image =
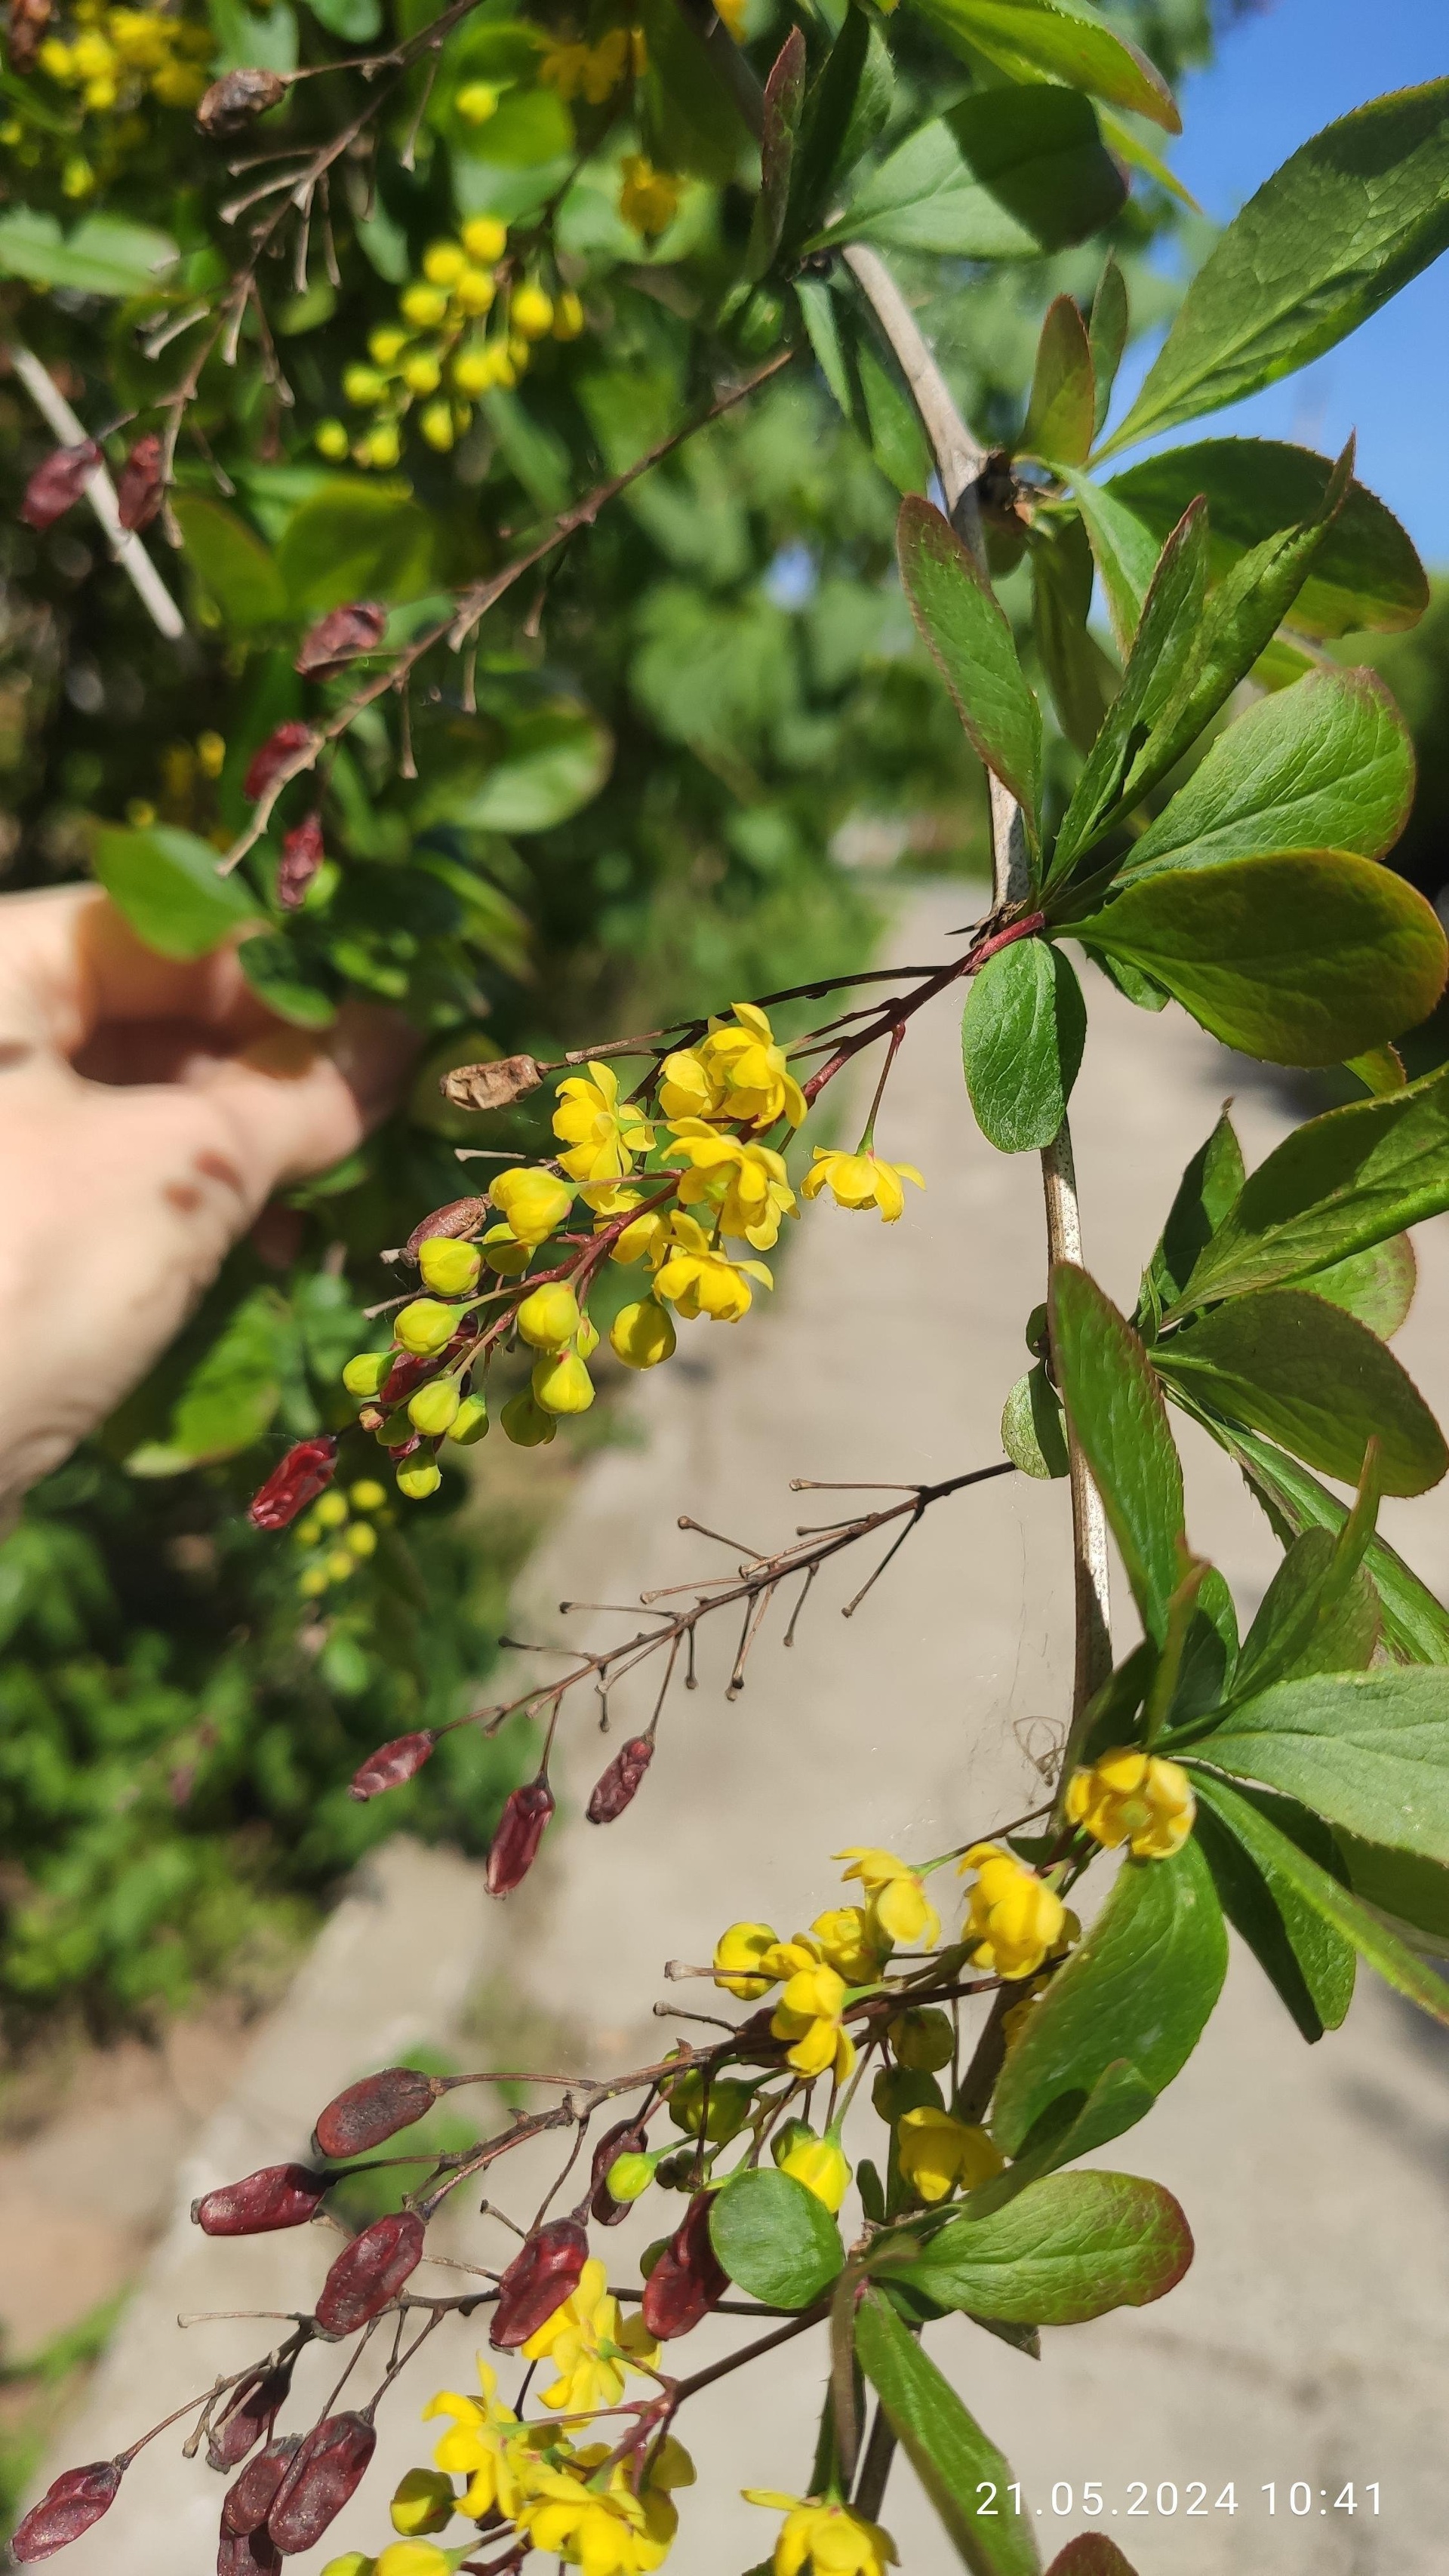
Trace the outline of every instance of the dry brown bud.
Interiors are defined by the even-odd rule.
[[[302,720],[292,719],[277,726],[252,755],[243,779],[243,793],[248,801],[257,801],[289,770],[295,757],[312,739],[312,728]]]
[[[714,2196],[702,2191],[693,2198],[686,2215],[647,2278],[641,2311],[648,2333],[660,2342],[680,2337],[693,2329],[724,2295],[730,2283],[715,2254],[708,2227]]]
[[[243,2236],[289,2228],[310,2222],[330,2185],[330,2178],[295,2163],[262,2169],[236,2182],[219,2187],[191,2203],[191,2218],[207,2236]]]
[[[26,485],[18,516],[23,522],[39,532],[45,532],[78,501],[102,455],[97,443],[88,439],[74,446],[53,450],[31,474]]]
[[[405,1257],[416,1262],[419,1248],[424,1241],[437,1238],[466,1239],[475,1233],[490,1211],[487,1196],[466,1196],[446,1204],[427,1215],[411,1232],[404,1247]]]
[[[237,132],[278,103],[289,85],[277,72],[257,66],[244,66],[226,73],[209,87],[196,107],[195,122],[204,134],[223,137]]]
[[[363,2416],[349,2412],[325,2420],[304,2438],[269,2515],[267,2528],[274,2545],[284,2555],[297,2554],[313,2546],[351,2497],[371,2461],[376,2444],[375,2429]]]
[[[466,1110],[485,1111],[504,1107],[534,1091],[544,1079],[542,1069],[529,1054],[518,1054],[494,1060],[455,1067],[441,1077],[439,1089],[449,1104]]]
[[[556,1808],[547,1780],[541,1776],[514,1790],[507,1799],[488,1853],[486,1883],[488,1894],[502,1898],[516,1889],[531,1868],[546,1827]]]
[[[105,2514],[117,2494],[125,2462],[111,2459],[64,2472],[23,2519],[10,2542],[11,2554],[24,2565],[46,2558],[77,2539]]]
[[[10,0],[7,35],[7,50],[10,69],[17,74],[25,74],[33,69],[40,43],[51,20],[51,0]]]
[[[294,668],[300,675],[320,680],[336,675],[362,654],[373,651],[381,640],[387,621],[387,609],[375,603],[361,602],[341,606],[328,613],[306,634],[295,658]]]
[[[586,1810],[588,1821],[597,1825],[614,1821],[632,1802],[653,1757],[654,1745],[652,1737],[642,1736],[627,1740],[596,1783]]]
[[[358,1801],[365,1801],[403,1784],[414,1776],[436,1749],[437,1736],[430,1730],[420,1730],[386,1742],[364,1761],[349,1784],[349,1794]]]
[[[325,849],[321,814],[314,810],[284,835],[276,885],[277,901],[282,909],[292,911],[299,909],[323,862]]]
[[[334,2260],[316,2304],[316,2326],[327,2336],[338,2337],[355,2331],[384,2309],[417,2267],[424,2250],[425,2233],[422,2220],[413,2212],[403,2211],[383,2216],[361,2232]]]
[[[147,433],[134,443],[116,482],[119,524],[132,532],[144,531],[156,517],[161,505],[164,489],[161,466],[162,441],[157,433]]]
[[[319,2154],[336,2160],[363,2153],[420,2119],[445,2088],[442,2081],[409,2067],[391,2067],[357,2082],[335,2097],[319,2115],[313,2134],[313,2148]]]
[[[530,2237],[502,2275],[489,2341],[495,2349],[518,2350],[571,2295],[577,2286],[588,2257],[588,2236],[578,2220],[566,2219],[549,2222]]]

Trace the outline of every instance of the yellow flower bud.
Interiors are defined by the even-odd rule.
[[[453,289],[453,301],[459,311],[472,316],[487,314],[495,300],[496,290],[493,278],[485,269],[466,265],[457,279]]]
[[[376,327],[368,338],[369,353],[379,367],[389,371],[396,363],[406,344],[406,334],[394,324]]]
[[[378,1542],[375,1528],[368,1522],[360,1522],[352,1525],[347,1531],[345,1543],[355,1557],[363,1561],[376,1551]]]
[[[517,1311],[517,1327],[521,1337],[534,1348],[547,1352],[560,1352],[573,1338],[581,1320],[574,1290],[563,1281],[541,1285],[522,1301]]]
[[[444,2530],[454,2516],[455,2492],[451,2478],[439,2471],[419,2467],[406,2472],[395,2491],[390,2505],[390,2518],[397,2532],[409,2538]]]
[[[347,1581],[355,1570],[355,1559],[344,1549],[339,1548],[329,1552],[322,1562],[330,1582],[337,1583]]]
[[[375,2563],[374,2576],[451,2576],[452,2559],[434,2544],[421,2540],[402,2540],[391,2544],[380,2553]]]
[[[544,1355],[536,1362],[531,1377],[531,1388],[536,1401],[544,1411],[557,1415],[582,1413],[593,1404],[595,1391],[583,1361],[573,1351],[555,1355]]]
[[[460,1398],[456,1380],[440,1378],[418,1389],[409,1400],[407,1410],[413,1426],[427,1437],[439,1436],[450,1428],[459,1408]]]
[[[361,2551],[353,2550],[343,2553],[327,2563],[321,2571],[321,2576],[371,2576],[376,2562]]]
[[[421,1298],[410,1302],[394,1318],[394,1335],[402,1348],[415,1356],[429,1356],[443,1349],[456,1330],[462,1311],[459,1307],[443,1304],[431,1298]]]
[[[359,407],[371,406],[381,398],[385,390],[384,381],[376,370],[360,363],[354,363],[345,369],[342,380],[343,392],[348,402]]]
[[[69,157],[63,166],[61,178],[62,193],[69,199],[76,200],[90,193],[95,184],[95,174],[89,162],[81,155]]]
[[[925,2105],[903,2114],[896,2130],[898,2158],[902,2174],[918,2198],[930,2204],[940,2200],[959,2186],[973,2190],[1002,2171],[1005,2161],[983,2128],[965,2124],[943,2111]]]
[[[476,1286],[482,1266],[482,1256],[476,1246],[456,1238],[437,1236],[424,1239],[418,1250],[418,1265],[421,1278],[428,1289],[445,1296],[466,1294]]]
[[[1128,1748],[1117,1748],[1102,1757],[1091,1769],[1076,1772],[1068,1788],[1067,1815],[1107,1848],[1116,1848],[1125,1842],[1136,1859],[1167,1858],[1181,1848],[1193,1829],[1196,1802],[1188,1776],[1178,1764]]]
[[[523,1390],[502,1407],[500,1419],[506,1436],[513,1444],[527,1447],[546,1444],[556,1436],[556,1420],[536,1404],[530,1391]]]
[[[531,362],[532,350],[529,339],[520,332],[513,332],[506,343],[506,355],[515,377],[526,372]]]
[[[934,2072],[950,2064],[955,2052],[955,2035],[949,2015],[938,2008],[916,2008],[908,2010],[891,2023],[888,2036],[899,2065],[915,2071]]]
[[[441,1472],[435,1460],[414,1458],[397,1467],[396,1481],[399,1490],[408,1500],[421,1500],[435,1492],[441,1482]]]
[[[321,1529],[332,1529],[341,1527],[348,1519],[348,1508],[345,1498],[334,1490],[324,1495],[314,1508],[314,1516]]]
[[[387,1500],[385,1488],[374,1478],[365,1478],[353,1484],[350,1490],[350,1500],[355,1510],[374,1512],[382,1508]]]
[[[196,744],[197,759],[204,775],[213,780],[219,777],[225,761],[226,751],[225,738],[213,730],[205,730],[198,736]]]
[[[467,264],[467,255],[460,243],[444,240],[430,245],[423,257],[423,272],[426,279],[435,284],[447,287],[453,286],[462,274]]]
[[[780,2160],[780,2169],[801,2183],[833,2213],[838,2212],[850,2182],[852,2170],[837,2140],[831,2136],[796,2140]]]
[[[625,1305],[617,1314],[610,1331],[610,1343],[617,1357],[628,1367],[640,1370],[654,1366],[672,1356],[677,1346],[677,1337],[672,1318],[653,1298]]]
[[[328,1578],[322,1567],[315,1566],[307,1568],[298,1578],[298,1593],[305,1598],[316,1598],[328,1588]]]
[[[452,361],[452,374],[455,385],[466,395],[479,395],[489,390],[495,380],[494,364],[491,352],[485,348],[474,348],[460,351]]]
[[[487,215],[478,215],[468,219],[461,228],[461,239],[469,259],[487,267],[501,258],[507,243],[507,225],[496,217]]]
[[[727,1928],[716,1943],[713,1959],[715,1985],[741,2000],[754,2000],[766,1993],[777,1980],[775,1975],[758,1973],[765,1954],[777,1947],[777,1937],[772,1927],[762,1923],[742,1921]]]
[[[509,317],[511,328],[528,341],[543,339],[551,331],[554,318],[554,306],[551,297],[538,286],[530,283],[517,288],[511,299]]]
[[[314,433],[314,444],[321,455],[330,461],[339,461],[347,457],[349,441],[346,427],[340,420],[330,418],[319,422]]]
[[[448,1430],[447,1436],[458,1445],[473,1445],[487,1434],[489,1418],[485,1399],[481,1395],[471,1394],[463,1400]]]
[[[393,1355],[390,1351],[360,1353],[349,1360],[342,1371],[342,1383],[348,1392],[359,1399],[367,1399],[379,1393],[393,1365]]]
[[[514,1237],[521,1243],[537,1247],[560,1225],[572,1208],[573,1193],[565,1184],[546,1172],[514,1167],[500,1175],[490,1185],[489,1197],[505,1218]]]
[[[563,290],[555,301],[552,328],[554,337],[562,341],[574,340],[582,333],[585,323],[584,307],[580,298],[574,290]]]
[[[477,126],[487,122],[496,113],[499,102],[498,93],[490,84],[482,81],[474,81],[466,84],[458,91],[455,102],[458,114],[467,123]]]
[[[419,427],[426,442],[438,453],[449,453],[455,442],[455,428],[450,404],[441,400],[427,406],[419,416]]]
[[[355,451],[360,462],[377,470],[389,470],[398,463],[401,445],[397,424],[389,422],[378,426],[372,430]]]
[[[657,2154],[641,2152],[626,2152],[617,2158],[606,2174],[606,2186],[613,2201],[628,2204],[639,2198],[652,2182],[655,2168],[659,2160]]]
[[[429,350],[418,350],[409,355],[402,364],[401,372],[403,380],[411,392],[420,395],[428,395],[436,390],[441,380],[441,367],[435,354]]]
[[[584,1315],[580,1320],[575,1345],[581,1358],[588,1360],[598,1348],[601,1338],[597,1327],[588,1316]]]
[[[415,282],[407,287],[400,298],[400,309],[405,319],[419,329],[433,328],[442,322],[446,315],[447,297],[441,290],[424,282]]]

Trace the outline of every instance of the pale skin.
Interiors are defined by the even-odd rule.
[[[0,898],[0,1511],[59,1463],[130,1392],[174,1337],[230,1251],[273,1196],[349,1154],[392,1103],[412,1053],[413,1039],[391,1014],[354,1003],[322,1038],[281,1024],[253,995],[230,948],[194,963],[174,963],[145,950],[98,888],[81,886]]]

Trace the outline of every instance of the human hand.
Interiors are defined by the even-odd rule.
[[[350,1003],[322,1039],[278,1022],[247,985],[231,948],[190,964],[168,961],[143,948],[101,890],[85,886],[0,899],[0,1368],[0,1504],[14,1500],[108,1415],[171,1341],[230,1250],[275,1190],[327,1167],[353,1149],[391,1104],[413,1049],[411,1034],[390,1012]]]

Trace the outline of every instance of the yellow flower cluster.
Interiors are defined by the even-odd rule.
[[[339,459],[349,453],[362,466],[388,471],[400,461],[403,420],[418,405],[417,428],[430,448],[446,454],[471,424],[473,400],[495,387],[512,388],[529,365],[534,344],[547,337],[574,339],[585,327],[582,302],[570,288],[551,293],[536,278],[508,279],[499,275],[507,244],[507,227],[497,218],[481,215],[464,222],[459,237],[435,241],[424,254],[421,273],[400,292],[398,323],[379,326],[369,337],[369,359],[346,368],[342,388],[349,405],[373,413],[372,425],[355,441],[340,420],[323,420],[314,436],[322,454]]]
[[[167,106],[188,109],[196,106],[207,85],[207,69],[217,44],[211,30],[157,10],[102,5],[102,0],[78,0],[73,13],[73,34],[49,36],[40,46],[37,59],[41,70],[61,87],[77,92],[86,111],[100,115],[135,107],[148,93]]]
[[[647,66],[647,47],[642,29],[617,27],[608,30],[596,43],[562,42],[549,46],[539,66],[539,80],[567,103],[579,98],[591,107],[605,104],[628,77],[641,75]]]
[[[304,1553],[304,1561],[296,1587],[304,1599],[316,1598],[351,1579],[378,1548],[377,1517],[385,1512],[387,1497],[382,1483],[370,1478],[356,1481],[345,1495],[335,1487],[325,1493],[293,1527],[292,1540]]]
[[[661,1069],[659,1104],[666,1119],[724,1120],[764,1129],[784,1117],[792,1128],[801,1125],[808,1107],[763,1009],[751,1003],[737,1003],[729,1021],[711,1020],[706,1036],[693,1047],[668,1054]]]
[[[786,2515],[773,2555],[774,2576],[884,2576],[884,2569],[899,2562],[891,2535],[836,2498],[799,2498],[772,2490],[743,2489],[746,2501]]]
[[[1178,1764],[1125,1747],[1104,1755],[1090,1770],[1077,1771],[1067,1789],[1067,1815],[1109,1850],[1126,1843],[1135,1859],[1170,1858],[1188,1840],[1195,1818],[1195,1797],[1187,1774]]]
[[[974,1871],[977,1877],[969,1896],[963,1939],[971,1943],[971,1964],[1009,1980],[1033,1976],[1047,1958],[1075,1937],[1074,1921],[1053,1888],[998,1844],[983,1842],[970,1846],[959,1865],[962,1872]]]
[[[680,209],[680,187],[673,174],[656,168],[644,155],[635,154],[624,157],[618,208],[623,221],[646,241],[658,240],[668,229]]]
[[[900,1940],[930,1946],[939,1938],[939,1919],[926,1898],[920,1876],[895,1855],[874,1847],[851,1847],[835,1856],[851,1863],[844,1877],[862,1882],[867,1905],[835,1908],[817,1917],[810,1930],[783,1942],[769,1925],[745,1921],[729,1926],[716,1944],[713,1962],[715,1984],[742,2000],[757,2000],[778,1983],[783,1987],[771,2019],[772,2033],[788,2042],[787,2059],[796,2072],[812,2079],[831,2068],[838,2083],[847,2080],[856,2060],[853,2043],[841,2024],[849,1988],[874,1985],[893,1946]]]
[[[637,2315],[622,2322],[617,2299],[608,2292],[606,2267],[593,2257],[585,2265],[577,2288],[522,2347],[526,2361],[551,2360],[559,2376],[541,2392],[541,2402],[553,2411],[584,2415],[617,2406],[624,2394],[628,2369],[652,2373],[658,2368],[659,2348]]]

